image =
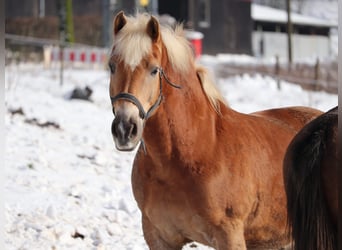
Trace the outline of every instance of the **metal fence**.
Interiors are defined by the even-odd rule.
[[[106,66],[109,50],[108,48],[97,47],[81,44],[64,43],[62,47],[59,40],[43,39],[38,38],[14,35],[9,34],[5,34],[6,54],[5,59],[7,64],[12,62],[27,61],[43,62],[46,67],[53,67],[58,66],[62,63],[67,67],[93,67],[97,68]]]
[[[225,62],[221,63],[216,67],[215,72],[218,77],[230,77],[235,75],[248,74],[258,74],[270,76],[278,81],[278,86],[280,89],[281,81],[285,81],[297,84],[306,89],[317,91],[324,91],[329,93],[338,94],[338,64],[337,60],[321,61],[318,59],[312,63],[297,62],[290,65],[286,63],[280,63],[277,59],[272,63],[252,63],[244,64]]]

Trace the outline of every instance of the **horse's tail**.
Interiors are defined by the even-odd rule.
[[[304,133],[304,140],[295,140],[300,132],[291,143],[287,151],[284,162],[284,170],[285,186],[287,198],[288,226],[288,231],[294,242],[294,250],[330,250],[337,249],[337,242],[335,229],[331,220],[321,183],[321,162],[324,152],[325,147],[324,138],[324,133],[321,129],[313,133],[307,134]],[[300,136],[303,136],[303,132]]]

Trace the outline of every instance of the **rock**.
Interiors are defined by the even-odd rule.
[[[72,91],[69,99],[78,99],[90,101],[90,96],[91,96],[93,91],[90,87],[86,86],[84,89],[77,87]]]

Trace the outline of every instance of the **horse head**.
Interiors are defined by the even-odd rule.
[[[114,42],[111,57],[109,61],[109,67],[111,72],[110,81],[110,94],[115,118],[112,124],[112,133],[117,150],[128,151],[133,150],[142,138],[142,134],[145,121],[151,116],[158,107],[161,101],[161,81],[162,76],[161,59],[162,47],[160,35],[160,27],[156,18],[152,16],[142,15],[140,20],[136,20],[125,16],[122,11],[114,18]]]

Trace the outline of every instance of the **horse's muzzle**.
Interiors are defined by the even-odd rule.
[[[114,120],[113,120],[111,129],[114,141],[117,149],[121,151],[131,151],[135,149],[141,138],[141,129],[142,131],[141,125],[142,125],[138,118],[132,117],[128,117],[124,115],[117,115]]]

